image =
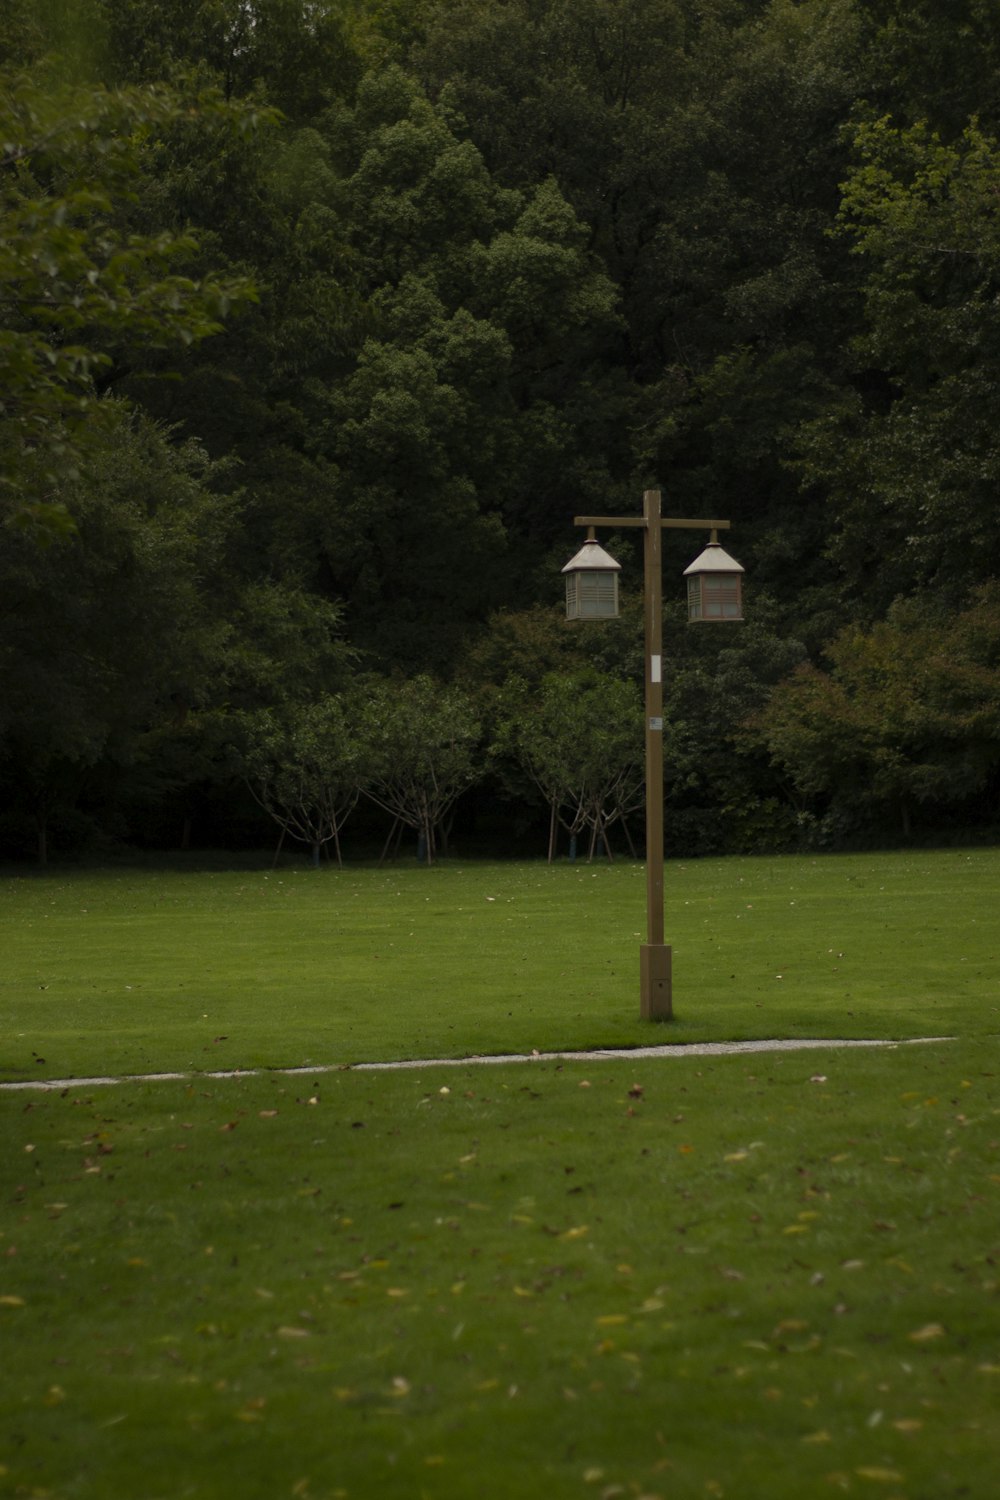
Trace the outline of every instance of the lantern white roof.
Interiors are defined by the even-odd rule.
[[[596,570],[621,572],[621,565],[606,552],[596,540],[586,540],[581,550],[561,569],[562,573]]]
[[[744,574],[744,568],[717,543],[710,543],[704,550],[684,571],[684,576],[709,572]]]

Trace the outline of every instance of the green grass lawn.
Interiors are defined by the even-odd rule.
[[[351,870],[100,872],[8,877],[0,883],[0,1001],[4,1016],[0,1078],[346,1062],[378,1059],[771,1036],[887,1037],[997,1031],[1000,1000],[1000,945],[996,917],[1000,883],[1000,850],[839,857],[708,860],[667,865],[667,932],[674,949],[675,1022],[656,1027],[638,1020],[638,949],[645,930],[645,875],[640,865],[455,864]]]
[[[772,1500],[843,1494],[916,1500],[995,1495],[1000,1385],[1000,1101],[995,1062],[977,1041],[881,1052],[809,1052],[663,1062],[564,1063],[179,1082],[6,1095],[0,1254],[0,1459],[5,1493],[63,1500],[316,1497],[676,1497],[735,1496]]]
[[[653,1028],[636,1020],[644,886],[638,867],[444,866],[437,870],[57,874],[7,879],[0,893],[4,1070],[7,1081],[191,1067],[185,1080],[0,1091],[4,1127],[0,1193],[0,1493],[54,1500],[372,1500],[569,1500],[799,1500],[815,1496],[993,1500],[1000,1425],[1000,1113],[996,904],[1000,854],[991,852],[709,862],[667,867],[678,1022]],[[205,1069],[753,1036],[910,1036],[954,1035],[952,1042],[888,1049],[443,1067],[217,1079]]]

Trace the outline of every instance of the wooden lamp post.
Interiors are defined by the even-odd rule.
[[[662,530],[667,529],[709,530],[709,545],[687,570],[689,596],[688,605],[690,621],[736,621],[742,619],[742,567],[718,546],[717,531],[730,529],[729,520],[662,518],[660,490],[645,490],[642,517],[575,517],[574,525],[589,527],[588,541],[563,571],[567,576],[567,618],[611,618],[617,615],[617,565],[595,541],[596,527],[642,527],[644,532],[645,712],[647,942],[640,947],[640,1017],[646,1020],[672,1019],[672,950],[664,941],[663,672],[662,659]],[[582,610],[576,591],[571,612],[569,580],[609,574],[614,583],[587,584],[593,595],[602,594],[601,613]]]

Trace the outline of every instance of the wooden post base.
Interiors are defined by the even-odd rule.
[[[672,1019],[672,980],[671,967],[672,951],[669,946],[644,944],[640,948],[640,1016],[642,1020],[659,1021]]]

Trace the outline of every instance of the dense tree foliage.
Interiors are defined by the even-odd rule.
[[[503,696],[495,739],[496,755],[511,759],[533,786],[549,813],[548,860],[554,859],[559,824],[568,832],[575,851],[579,835],[589,833],[587,852],[592,859],[596,849],[610,852],[609,831],[642,804],[644,730],[640,690],[634,682],[590,671],[572,675],[548,674],[535,689],[520,679],[511,679]]]
[[[227,111],[211,91],[189,101],[155,86],[112,91],[62,84],[53,68],[8,77],[0,101],[0,505],[5,513],[57,521],[59,482],[77,477],[79,450],[100,429],[102,412],[96,398],[116,351],[133,344],[152,348],[191,344],[221,329],[218,320],[237,301],[253,294],[246,277],[193,279],[172,269],[192,260],[198,246],[192,236],[161,227],[152,233],[134,234],[119,207],[134,196],[141,173],[139,139],[146,129],[167,125],[182,112],[248,127],[253,116]]]
[[[373,680],[360,684],[354,715],[355,736],[364,756],[366,794],[393,817],[395,830],[412,829],[417,835],[421,857],[431,864],[447,842],[447,819],[460,795],[482,775],[480,749],[482,727],[470,698],[460,688],[444,686],[423,673],[405,681]]]
[[[281,830],[280,846],[286,835],[310,845],[316,864],[322,848],[332,842],[338,862],[342,864],[340,832],[358,800],[368,775],[366,750],[356,732],[350,705],[341,697],[327,695],[308,703],[287,705],[282,713],[268,708],[246,716],[241,727],[241,762],[252,793]]]
[[[769,848],[997,821],[996,503],[1000,466],[993,401],[1000,368],[1000,41],[986,0],[770,0],[9,0],[0,24],[0,814],[1,854],[94,834],[121,839],[260,837],[247,782],[275,820],[314,846],[333,839],[362,784],[433,849],[457,798],[467,794],[536,818],[541,845],[551,807],[579,832],[635,817],[633,713],[642,673],[637,537],[603,538],[622,559],[623,619],[608,628],[566,626],[556,604],[575,514],[637,512],[643,487],[660,483],[669,513],[728,516],[748,580],[749,620],[734,630],[691,631],[666,605],[667,823],[675,851]],[[583,766],[598,723],[607,781]],[[689,557],[666,547],[667,596]]]

